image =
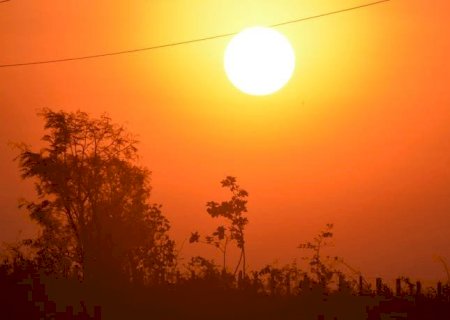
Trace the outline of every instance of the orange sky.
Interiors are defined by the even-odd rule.
[[[17,209],[17,198],[33,194],[31,185],[21,181],[8,141],[24,141],[38,147],[42,132],[42,121],[36,117],[36,110],[43,107],[88,111],[96,116],[105,111],[117,122],[123,123],[140,138],[141,163],[153,171],[153,200],[162,203],[173,227],[173,236],[180,243],[194,230],[210,232],[216,223],[206,215],[205,202],[227,197],[220,189],[219,181],[226,175],[237,176],[242,186],[250,192],[248,238],[249,264],[255,267],[277,260],[284,263],[302,255],[295,246],[312,237],[328,221],[336,224],[336,246],[333,250],[370,277],[381,276],[390,278],[401,275],[430,279],[445,278],[443,268],[433,259],[433,255],[450,256],[450,79],[449,3],[445,1],[394,0],[386,4],[279,28],[290,40],[296,52],[297,68],[289,84],[276,94],[265,97],[248,96],[235,89],[228,81],[223,70],[223,53],[229,38],[129,55],[58,64],[0,69],[0,205],[0,240],[12,241],[32,230],[24,212]],[[0,64],[91,54],[148,46],[236,31],[248,26],[271,24],[365,3],[361,0],[259,1],[255,0],[211,1],[190,0],[113,2],[109,1],[13,1],[0,5]],[[185,246],[183,254],[214,253],[196,246]]]

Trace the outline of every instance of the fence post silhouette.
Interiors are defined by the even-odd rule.
[[[256,291],[257,292],[260,287],[260,283],[258,273],[255,272],[253,278],[252,283],[253,287]]]
[[[101,307],[99,306],[94,306],[94,320],[101,320]]]
[[[342,292],[344,288],[344,278],[343,274],[339,274],[338,281],[338,288],[339,292]]]
[[[291,283],[290,274],[287,274],[286,283],[286,291],[287,295],[290,295],[291,293]]]
[[[409,295],[412,296],[414,295],[414,284],[410,282],[408,283],[409,291]]]
[[[419,296],[421,295],[421,292],[422,286],[420,281],[417,281],[416,284],[416,295]]]
[[[396,280],[396,296],[400,296],[401,294],[401,280],[402,279],[398,278]]]
[[[382,293],[382,279],[378,277],[377,279],[376,277],[376,293],[379,297]]]
[[[359,295],[362,295],[363,293],[363,278],[360,274],[359,279]]]
[[[442,283],[439,281],[437,284],[437,298],[441,298],[442,296]]]
[[[272,271],[270,274],[270,292],[272,296],[275,295],[275,286],[276,286],[274,273]]]
[[[74,315],[73,308],[73,306],[69,305],[70,306],[66,306],[66,309],[64,315],[66,317],[69,319],[73,319]]]

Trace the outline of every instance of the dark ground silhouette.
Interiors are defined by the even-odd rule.
[[[425,293],[406,294],[403,290],[398,297],[389,292],[378,295],[373,291],[366,290],[361,294],[349,288],[327,292],[324,288],[313,284],[306,288],[304,279],[299,285],[303,287],[292,286],[290,294],[279,292],[271,293],[260,286],[265,283],[255,283],[254,278],[239,288],[237,282],[225,284],[221,275],[217,278],[189,278],[179,277],[178,282],[157,286],[149,286],[127,283],[118,284],[113,278],[109,283],[89,283],[73,280],[50,277],[37,273],[32,266],[16,266],[14,270],[7,271],[3,264],[0,277],[2,319],[448,319],[450,315],[450,302],[449,287],[445,285],[440,293],[429,291]],[[233,284],[237,287],[227,287]]]

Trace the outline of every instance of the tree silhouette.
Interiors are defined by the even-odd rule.
[[[242,260],[242,269],[244,280],[246,273],[246,265],[245,242],[244,230],[246,225],[248,224],[248,220],[244,215],[247,211],[247,202],[248,192],[241,188],[237,183],[237,178],[228,175],[221,183],[222,187],[227,188],[231,191],[232,195],[231,199],[228,201],[224,201],[220,203],[212,201],[207,203],[207,211],[210,216],[214,218],[219,217],[223,217],[229,221],[229,224],[226,228],[220,229],[220,233],[217,234],[219,240],[228,239],[226,235],[227,230],[229,233],[229,239],[236,241],[237,246],[240,250],[240,257],[234,273],[236,274]],[[225,245],[224,256],[226,253],[226,247]],[[218,233],[220,226],[217,230]]]
[[[104,115],[97,119],[92,119],[85,113],[80,111],[72,113],[45,109],[39,114],[44,118],[46,134],[42,139],[46,145],[41,151],[33,151],[27,146],[22,146],[18,157],[22,178],[34,180],[37,197],[36,201],[23,201],[21,205],[29,211],[30,217],[43,228],[37,240],[29,240],[28,244],[36,249],[38,265],[47,272],[66,276],[75,275],[84,278],[106,279],[112,275],[125,275],[127,280],[157,282],[164,280],[165,274],[174,261],[174,242],[166,235],[170,227],[168,220],[163,216],[159,205],[149,203],[150,190],[150,172],[136,164],[137,156],[136,139],[122,127],[113,123],[109,117]]]
[[[314,238],[312,242],[309,241],[301,244],[297,247],[301,249],[311,250],[313,254],[309,261],[310,269],[311,272],[315,277],[318,285],[325,289],[326,289],[333,276],[336,272],[332,269],[330,267],[326,262],[330,260],[330,256],[322,257],[321,250],[326,246],[330,244],[326,241],[333,237],[333,231],[332,233],[333,224],[326,224],[325,230],[320,231],[320,233]],[[338,260],[338,257],[333,257],[333,260]]]
[[[204,240],[202,240],[200,235],[197,231],[192,233],[189,239],[189,243],[195,243],[199,242],[214,246],[217,249],[221,252],[222,256],[222,273],[225,274],[226,272],[226,260],[228,245],[230,241],[230,237],[225,226],[218,226],[214,232],[210,235],[204,237]]]

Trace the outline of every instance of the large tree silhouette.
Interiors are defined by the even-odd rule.
[[[170,227],[168,220],[163,216],[160,206],[149,202],[150,190],[150,172],[136,164],[137,156],[136,139],[122,127],[113,123],[110,118],[104,115],[97,119],[92,119],[85,113],[80,111],[72,113],[44,109],[40,114],[45,121],[45,129],[48,133],[42,137],[46,145],[41,151],[33,151],[28,147],[22,147],[18,159],[23,179],[32,179],[35,183],[37,200],[23,202],[30,215],[42,228],[39,237],[27,243],[35,248],[39,265],[50,273],[55,273],[67,276],[76,274],[82,278],[106,279],[114,275],[125,275],[128,280],[136,281],[161,282],[174,261],[174,242],[166,235]]]

